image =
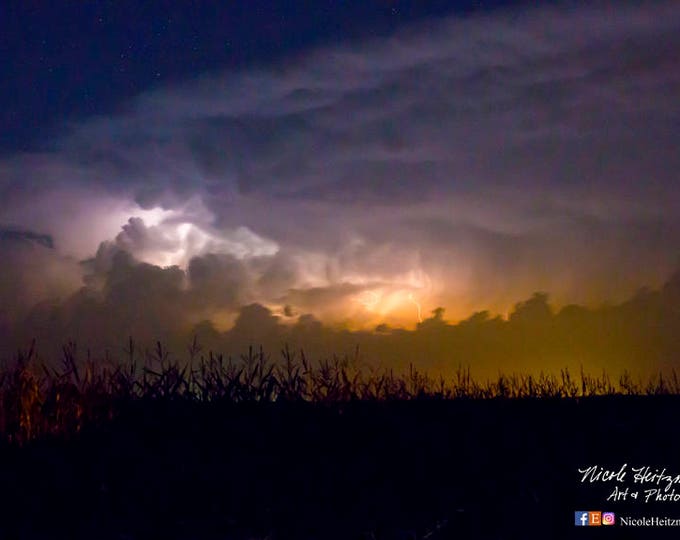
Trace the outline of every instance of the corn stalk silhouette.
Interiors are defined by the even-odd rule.
[[[64,345],[58,367],[50,367],[38,357],[34,341],[0,369],[0,439],[21,445],[33,439],[51,436],[69,437],[80,433],[84,428],[111,421],[129,404],[136,401],[162,401],[208,403],[218,402],[233,403],[305,402],[330,404],[354,401],[517,399],[575,399],[606,395],[680,395],[680,382],[674,370],[668,377],[660,373],[645,382],[624,371],[616,385],[605,371],[599,377],[588,374],[582,369],[577,379],[566,368],[558,374],[499,374],[495,380],[474,381],[469,367],[459,366],[450,379],[440,376],[435,378],[411,364],[405,374],[378,368],[362,362],[357,348],[355,355],[311,361],[302,350],[294,351],[286,345],[280,352],[279,361],[273,361],[261,348],[250,347],[246,353],[235,359],[209,350],[206,354],[195,338],[187,349],[188,358],[180,362],[160,341],[151,349],[141,350],[131,338],[118,361],[106,355],[104,359],[94,359],[88,350],[83,358],[74,342]]]

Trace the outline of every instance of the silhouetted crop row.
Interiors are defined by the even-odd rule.
[[[247,353],[236,359],[209,351],[205,355],[195,340],[188,349],[188,358],[183,361],[172,358],[168,350],[158,341],[154,350],[138,351],[130,339],[124,358],[115,361],[108,357],[102,361],[79,358],[75,343],[64,345],[60,369],[50,367],[38,358],[33,343],[27,351],[19,351],[13,362],[0,372],[0,438],[19,443],[51,434],[62,436],[77,433],[84,427],[113,419],[125,404],[135,400],[168,400],[194,402],[266,402],[299,401],[325,403],[352,401],[554,398],[575,398],[612,395],[655,395],[680,394],[680,383],[675,372],[665,377],[661,374],[647,381],[635,380],[627,371],[614,383],[605,371],[597,378],[582,371],[577,379],[566,369],[554,373],[498,375],[497,379],[481,382],[473,379],[469,368],[458,367],[453,378],[433,377],[411,365],[406,373],[395,374],[393,370],[379,370],[361,363],[358,356],[311,362],[301,350],[298,354],[285,347],[278,361],[274,361],[261,349],[249,348]]]

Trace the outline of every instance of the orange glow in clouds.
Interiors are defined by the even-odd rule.
[[[354,301],[362,306],[364,315],[370,315],[368,318],[370,323],[383,322],[387,321],[400,323],[409,326],[423,321],[421,302],[415,298],[421,298],[428,295],[432,287],[429,277],[421,271],[413,271],[394,280],[380,279],[383,285],[363,291],[354,297]]]

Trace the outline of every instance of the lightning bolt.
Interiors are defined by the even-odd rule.
[[[408,298],[417,308],[418,322],[421,323],[423,322],[422,317],[420,304],[415,300],[412,293],[409,293]]]

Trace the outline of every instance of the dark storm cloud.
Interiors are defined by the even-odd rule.
[[[457,324],[449,323],[444,309],[436,309],[414,330],[393,329],[383,324],[375,331],[350,331],[329,327],[310,314],[299,316],[294,325],[285,325],[264,306],[253,304],[241,308],[235,327],[222,334],[208,325],[197,325],[194,330],[205,347],[238,356],[254,344],[261,344],[274,362],[280,359],[278,352],[285,346],[299,354],[302,348],[308,359],[321,360],[332,356],[358,358],[369,365],[405,370],[412,363],[451,378],[459,366],[469,366],[476,377],[496,377],[499,372],[557,373],[566,367],[575,375],[581,368],[594,374],[604,369],[618,376],[626,370],[636,379],[639,374],[644,377],[677,367],[680,296],[680,273],[675,272],[658,290],[642,289],[622,303],[591,309],[572,304],[557,310],[546,293],[536,293],[514,304],[507,320],[494,316],[487,311],[477,312]]]
[[[660,285],[678,262],[680,192],[677,188],[680,73],[678,68],[680,12],[674,3],[599,3],[502,10],[490,14],[423,22],[387,37],[320,49],[266,68],[212,74],[144,93],[114,114],[71,125],[41,154],[13,156],[0,163],[0,224],[49,233],[56,252],[90,258],[103,240],[96,257],[81,267],[87,287],[75,304],[104,301],[112,312],[131,315],[107,290],[129,299],[139,288],[156,318],[174,328],[223,310],[235,316],[241,306],[259,303],[289,314],[306,312],[365,322],[363,292],[416,321],[408,293],[415,293],[425,312],[444,304],[455,319],[479,309],[505,310],[537,289],[550,291],[558,304],[624,299],[641,284]],[[135,263],[112,265],[119,252],[128,252]]]
[[[313,287],[302,289],[290,289],[282,300],[288,305],[292,304],[305,310],[317,310],[320,308],[334,306],[340,301],[345,299],[349,296],[358,294],[367,288],[366,286],[357,285],[349,283],[343,283],[333,286],[317,287]]]
[[[223,255],[207,254],[201,257],[196,257],[191,260],[188,267],[188,277],[197,306],[202,306],[235,310],[248,301],[253,287],[253,279],[244,263],[231,255]]]
[[[34,242],[48,248],[53,249],[54,245],[52,237],[49,235],[36,233],[32,231],[8,228],[0,228],[0,243],[7,241],[30,242]]]
[[[81,276],[77,261],[59,254],[53,247],[51,239],[48,235],[26,230],[4,229],[0,230],[0,253],[2,257],[0,269],[0,329],[9,334],[14,331],[36,302],[48,300],[58,301],[66,298],[78,288]]]
[[[533,9],[424,24],[392,37],[336,49],[319,50],[291,64],[258,71],[206,76],[197,82],[145,94],[118,115],[72,127],[71,135],[57,144],[60,152],[74,160],[88,182],[93,178],[117,189],[130,189],[143,205],[177,204],[176,196],[211,189],[217,193],[314,198],[332,202],[334,193],[344,202],[378,202],[396,204],[423,197],[422,181],[447,193],[476,190],[478,185],[555,185],[566,182],[593,185],[593,196],[599,196],[614,183],[637,193],[642,178],[664,188],[678,162],[674,142],[677,129],[677,27],[680,17],[671,2],[638,6],[620,2],[614,10],[596,6]]]

